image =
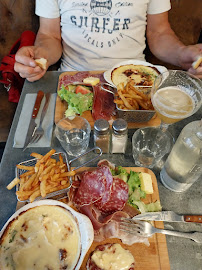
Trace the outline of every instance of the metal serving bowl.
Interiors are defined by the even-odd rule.
[[[124,110],[119,108],[117,104],[116,105],[116,110],[119,118],[121,118],[127,121],[128,122],[133,122],[140,123],[149,121],[154,115],[155,114],[155,110]],[[115,95],[117,91],[117,88],[108,83],[104,83],[102,84],[101,85],[101,89]]]

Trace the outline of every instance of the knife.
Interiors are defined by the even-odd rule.
[[[163,211],[161,212],[150,212],[138,215],[133,217],[133,220],[147,220],[158,221],[177,222],[189,222],[202,223],[202,215],[179,215],[172,211]]]
[[[28,145],[30,141],[35,128],[36,128],[36,125],[35,120],[38,114],[40,108],[41,102],[44,96],[44,92],[40,90],[39,90],[37,94],[36,100],[34,106],[31,119],[29,125],[29,126],[26,137],[24,146],[23,151],[27,148],[27,144]]]

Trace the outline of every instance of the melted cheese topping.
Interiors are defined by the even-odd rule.
[[[92,258],[92,259],[96,265],[100,268],[104,270],[128,270],[130,267],[134,262],[134,258],[130,252],[131,251],[126,250],[119,244],[113,244],[112,246],[108,247],[104,250],[103,251],[97,250],[93,253]]]
[[[14,220],[9,228],[5,233],[1,241],[0,252],[0,269],[30,270],[34,269],[41,270],[47,269],[48,270],[73,269],[80,255],[80,234],[76,223],[70,212],[59,206],[50,206],[44,205],[30,209],[19,216],[18,219]]]

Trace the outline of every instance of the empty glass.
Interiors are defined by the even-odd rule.
[[[164,133],[161,129],[153,127],[144,127],[146,128],[141,128],[136,131],[133,135],[132,140],[132,149],[133,157],[137,166],[141,166],[145,167],[152,168],[155,166],[159,168],[161,168],[163,165],[167,157],[170,152],[173,145],[173,139],[169,132]]]
[[[56,136],[67,153],[68,154],[76,157],[82,154],[87,150],[89,143],[91,128],[90,124],[89,123],[85,118],[79,116],[75,116],[73,117],[65,118],[59,121],[56,126],[55,133]]]

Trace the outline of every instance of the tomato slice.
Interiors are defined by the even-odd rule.
[[[78,94],[78,93],[85,94],[91,93],[91,91],[85,87],[80,85],[78,85],[75,90],[75,93]]]

